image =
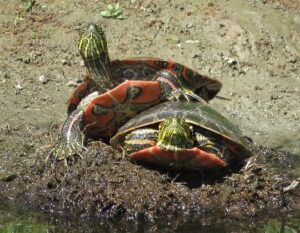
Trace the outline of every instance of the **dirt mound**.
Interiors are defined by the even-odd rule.
[[[179,216],[188,216],[199,217],[212,220],[218,217],[232,217],[242,219],[250,216],[255,217],[266,213],[275,215],[279,215],[283,211],[291,210],[300,203],[295,203],[295,190],[289,192],[283,191],[293,182],[286,173],[278,172],[278,167],[289,169],[293,164],[293,156],[285,152],[271,150],[257,147],[253,148],[254,155],[239,172],[230,170],[209,173],[200,171],[180,172],[143,167],[132,163],[125,159],[110,147],[100,143],[92,145],[89,150],[83,154],[84,159],[77,159],[70,161],[67,169],[63,161],[59,162],[50,161],[44,163],[44,154],[40,152],[40,159],[32,166],[23,168],[28,174],[12,180],[1,181],[3,199],[11,199],[18,203],[26,203],[32,208],[37,208],[59,218],[64,217],[92,219],[97,218],[107,218],[113,220],[132,220],[136,221],[145,220],[158,220],[163,216],[170,219]]]

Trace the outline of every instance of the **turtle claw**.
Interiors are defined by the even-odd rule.
[[[46,158],[45,162],[47,163],[48,162],[50,157],[55,161],[59,161],[64,160],[66,167],[68,167],[67,162],[68,158],[74,157],[78,156],[81,159],[83,159],[82,152],[88,149],[82,145],[84,144],[64,144],[60,142],[49,152],[47,157]]]
[[[193,99],[198,101],[202,103],[206,103],[208,102],[190,90],[188,89],[177,89],[173,91],[172,91],[168,98],[170,100],[174,100],[178,101],[182,99],[184,99],[188,102],[192,101]]]
[[[200,96],[189,90],[185,90],[182,92],[185,92],[185,95],[196,100],[202,103],[209,103],[204,99],[200,97]]]
[[[45,160],[45,163],[53,170],[55,175],[55,179],[60,182],[62,182],[66,180],[67,176],[69,173],[69,166],[78,158],[83,159],[82,153],[81,152],[88,149],[82,145],[66,145],[60,142],[49,152]]]
[[[61,133],[59,137],[58,142],[52,150],[51,150],[46,159],[46,163],[48,161],[50,157],[53,157],[53,161],[66,160],[69,158],[75,157],[76,155],[83,159],[81,152],[87,149],[84,147],[84,143],[85,137],[83,133],[80,129],[80,126],[82,118],[82,110],[77,110],[73,112],[72,112],[64,124]]]
[[[168,70],[162,70],[157,72],[156,76],[154,77],[154,81],[157,81],[160,85],[162,89],[162,91],[165,97],[169,100],[177,100],[184,99],[189,102],[193,100],[196,100],[202,103],[208,103],[207,101],[198,95],[193,92],[190,88],[183,84],[181,80],[177,75],[173,73]]]
[[[121,146],[120,148],[122,152],[122,158],[124,159],[125,158],[127,153],[126,152],[125,148],[124,148]]]

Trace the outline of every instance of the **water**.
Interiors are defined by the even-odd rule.
[[[37,213],[27,211],[29,210],[21,209],[12,209],[8,210],[2,209],[0,211],[0,233],[37,233],[48,232],[53,229],[53,231],[56,227],[50,225],[45,222],[44,222],[39,219],[40,215]]]

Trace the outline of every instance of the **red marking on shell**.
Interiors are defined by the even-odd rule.
[[[117,102],[120,103],[124,102],[126,99],[126,92],[127,88],[131,86],[131,81],[126,80],[126,81],[118,85],[118,86],[111,90],[107,92],[102,95],[101,96],[97,102],[98,103],[106,107],[108,102],[110,106]],[[107,99],[103,101],[104,98],[108,98],[108,99]],[[109,102],[109,98],[111,99],[111,102]]]
[[[188,68],[184,66],[183,65],[183,69],[181,75],[184,79],[185,81],[190,82],[190,80],[188,76],[187,77],[187,72]]]
[[[176,151],[178,152],[170,151],[165,151],[161,150],[158,146],[154,146],[135,152],[129,155],[131,159],[141,163],[154,164],[158,163],[157,157],[161,157],[162,164],[157,165],[170,165],[175,162],[177,163],[184,164],[185,161],[187,161],[190,169],[197,168],[205,168],[207,169],[226,166],[226,163],[215,155],[211,153],[206,152],[196,147],[182,151]]]
[[[111,61],[110,66],[111,67],[116,67],[120,65],[127,65],[144,64],[152,67],[159,68],[155,63],[155,62],[160,59],[156,58],[152,58],[144,57],[146,58],[140,57],[138,58],[128,58],[121,60],[117,60]]]
[[[88,85],[85,81],[84,83],[82,83],[74,89],[73,93],[72,93],[70,98],[69,98],[68,102],[69,106],[71,104],[78,105],[82,99],[82,98],[86,96],[88,92]],[[82,93],[81,95],[79,94]]]
[[[159,101],[160,100],[162,91],[161,87],[159,83],[155,81],[131,81],[131,85],[133,86],[137,86],[142,89],[142,90],[141,94],[134,99],[133,100],[132,102],[135,103],[143,104],[144,103],[155,103]]]
[[[148,65],[156,68],[157,69],[161,69],[161,67],[159,67],[156,63],[157,59],[149,59],[147,62]]]
[[[172,68],[175,62],[171,60],[168,60],[168,64],[166,68],[164,68],[170,71],[173,71],[173,68]]]
[[[103,128],[109,125],[107,124],[113,119],[114,115],[115,114],[111,111],[108,111],[106,114],[101,116],[95,115],[92,113],[92,109],[90,108],[88,108],[84,110],[83,117],[83,125],[88,127],[90,128],[92,127]]]
[[[92,127],[96,127],[100,130],[106,128],[111,129],[110,131],[99,134],[99,136],[109,136],[115,133],[116,129],[118,126],[113,119],[115,115],[114,108],[115,104],[122,104],[126,101],[127,88],[131,86],[137,86],[143,90],[140,94],[140,96],[138,96],[126,104],[131,105],[137,103],[151,103],[152,106],[157,103],[160,99],[162,90],[160,86],[157,82],[147,81],[136,81],[138,80],[130,81],[127,80],[115,88],[91,100],[84,110],[83,117],[83,127],[87,127],[87,130],[92,131]],[[95,105],[99,105],[104,107],[104,110],[108,111],[102,115],[97,115],[93,114],[93,109]]]

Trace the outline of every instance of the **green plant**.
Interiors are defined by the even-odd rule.
[[[22,0],[23,4],[25,4],[25,9],[27,12],[31,12],[34,6],[34,4],[35,6],[37,2],[35,1],[37,0]]]
[[[124,19],[123,15],[122,14],[122,10],[121,12],[119,3],[117,3],[114,5],[110,4],[107,6],[107,10],[103,11],[100,13],[103,17],[107,18]]]

